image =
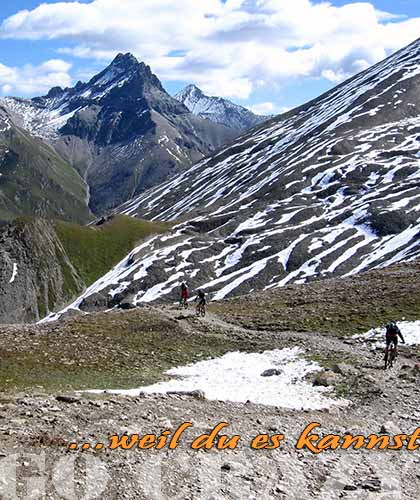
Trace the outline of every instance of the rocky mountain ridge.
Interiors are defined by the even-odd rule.
[[[78,222],[85,222],[92,217],[88,205],[89,189],[82,177],[76,172],[69,162],[63,159],[52,146],[32,134],[17,124],[16,115],[7,108],[3,107],[0,101],[0,219],[9,220],[22,215],[28,216],[51,217]]]
[[[239,131],[244,131],[258,125],[271,117],[257,115],[248,109],[221,97],[207,96],[196,85],[189,85],[173,97],[183,103],[192,113],[203,118]]]
[[[70,261],[60,241],[52,224],[42,219],[34,219],[30,220],[19,219],[13,224],[3,225],[0,229],[0,323],[15,323],[32,322],[40,319],[57,307],[62,306],[84,288],[83,281]]]
[[[0,223],[0,324],[31,323],[44,318],[48,313],[66,305],[122,258],[137,243],[167,230],[168,224],[158,224],[133,218],[117,216],[105,218],[97,223],[86,226],[68,222],[47,220],[39,218],[21,217],[7,223]]]

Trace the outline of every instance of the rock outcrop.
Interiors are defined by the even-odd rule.
[[[0,323],[19,323],[37,321],[43,317],[56,307],[63,305],[73,296],[84,288],[84,284],[69,260],[56,233],[52,224],[43,219],[18,219],[12,224],[4,225],[0,230]]]

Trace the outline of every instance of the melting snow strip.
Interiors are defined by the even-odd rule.
[[[17,275],[17,271],[18,267],[16,262],[15,264],[14,262],[13,267],[12,275],[9,282],[10,284],[14,282]]]
[[[297,347],[256,353],[230,352],[219,358],[202,361],[169,370],[164,374],[174,378],[148,386],[130,390],[97,391],[88,391],[94,393],[101,393],[106,392],[136,396],[141,392],[150,394],[157,393],[167,393],[173,391],[185,391],[202,390],[208,400],[228,401],[244,403],[248,401],[258,404],[301,410],[311,409],[318,410],[335,406],[346,406],[350,403],[345,400],[339,400],[329,397],[330,389],[323,387],[315,387],[304,380],[307,375],[322,370],[318,364],[301,358],[303,351]],[[268,369],[275,369],[277,374],[272,376],[261,376]]]

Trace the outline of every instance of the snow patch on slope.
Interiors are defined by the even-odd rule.
[[[10,284],[14,282],[17,275],[18,269],[17,263],[14,263],[13,266],[12,276],[11,277],[9,283]]]
[[[305,381],[305,377],[309,374],[321,370],[319,365],[302,358],[303,351],[298,348],[288,348],[257,353],[230,352],[221,357],[171,369],[164,373],[172,379],[148,386],[130,390],[115,390],[106,392],[136,396],[142,391],[149,394],[158,393],[166,393],[172,391],[190,391],[199,390],[203,391],[207,399],[214,400],[244,403],[250,401],[256,404],[267,405],[299,410],[319,410],[339,405],[348,405],[347,401],[330,398],[328,388],[316,387]],[[265,371],[272,368],[279,370],[280,374],[268,377],[260,375]],[[104,391],[91,391],[99,393]]]

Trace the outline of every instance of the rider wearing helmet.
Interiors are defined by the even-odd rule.
[[[198,301],[198,306],[205,306],[206,304],[206,296],[204,291],[202,290],[198,290],[197,294],[196,301]]]
[[[385,356],[387,356],[392,343],[395,347],[395,354],[398,355],[398,339],[399,337],[404,345],[405,341],[403,336],[395,321],[390,321],[385,325],[386,331],[386,347]]]

